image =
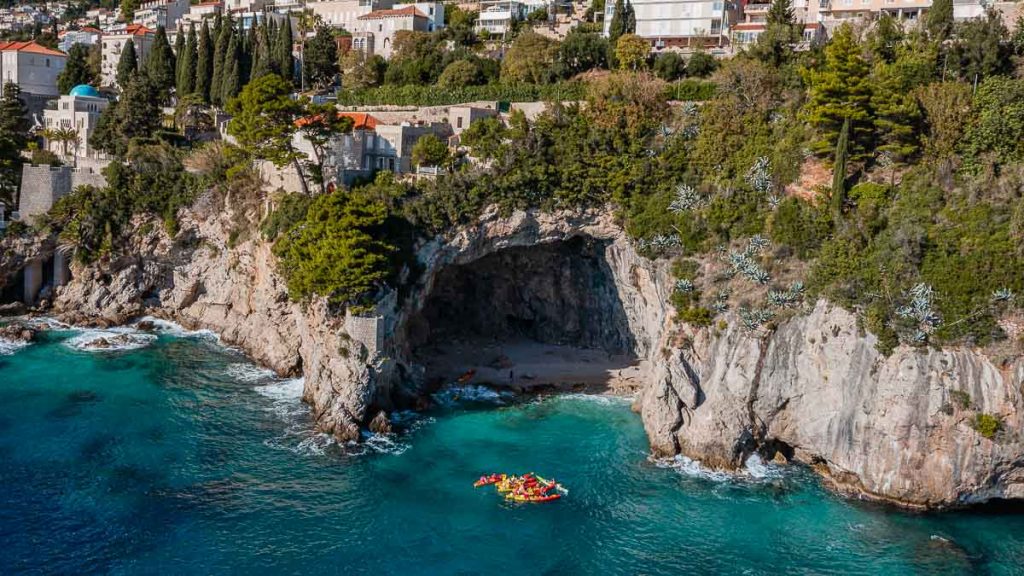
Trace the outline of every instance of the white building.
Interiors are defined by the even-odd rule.
[[[650,41],[655,48],[664,48],[690,46],[700,38],[706,45],[715,45],[720,46],[728,42],[728,34],[733,12],[729,9],[730,4],[724,0],[632,0],[631,4],[635,12],[636,26],[635,34]],[[615,1],[608,1],[605,8],[604,33],[608,35],[610,23],[614,15]]]
[[[76,44],[80,44],[88,46],[93,46],[100,42],[102,34],[100,30],[87,25],[77,30],[71,30],[65,31],[60,34],[60,41],[58,44],[58,48],[65,53],[69,52],[71,47]]]
[[[154,30],[162,25],[167,32],[173,32],[177,30],[178,23],[190,9],[190,0],[151,0],[142,3],[133,15],[133,22]]]
[[[325,1],[307,2],[306,7],[314,13],[322,18],[325,23],[335,28],[340,28],[354,33],[360,29],[358,19],[376,10],[391,9],[394,5],[394,0],[323,0]]]
[[[501,36],[508,32],[514,20],[524,20],[528,14],[528,7],[522,2],[511,0],[481,0],[479,4],[479,13],[476,28],[477,32],[486,31],[492,35]]]
[[[90,147],[89,142],[99,120],[100,115],[110,102],[101,96],[94,87],[86,85],[80,85],[73,88],[69,93],[50,103],[43,113],[43,126],[50,131],[73,129],[77,134],[77,143],[73,142],[47,141],[47,149],[62,156],[66,159],[97,158],[103,156]]]
[[[0,80],[4,83],[9,81],[19,85],[23,95],[28,96],[53,97],[58,96],[57,77],[65,67],[67,57],[65,53],[42,46],[32,41],[15,42],[0,42]]]
[[[131,24],[105,34],[102,40],[102,55],[101,68],[103,86],[117,86],[116,78],[117,68],[123,50],[129,39],[133,41],[135,52],[140,68],[155,38],[155,32],[147,27],[136,24]]]

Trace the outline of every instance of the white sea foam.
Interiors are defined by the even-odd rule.
[[[189,338],[206,338],[219,341],[219,337],[212,330],[189,330],[178,324],[167,320],[156,318],[151,316],[147,316],[140,319],[131,326],[137,328],[140,323],[145,322],[151,323],[155,332],[165,334],[176,337]]]
[[[11,340],[0,338],[0,356],[5,356],[12,355],[17,352],[17,351],[30,345],[30,343],[18,340]]]
[[[577,401],[589,402],[605,406],[627,406],[633,402],[635,398],[627,396],[605,395],[578,393],[571,393],[558,396],[559,398]]]
[[[782,477],[782,470],[777,466],[764,462],[762,458],[757,454],[751,454],[745,462],[745,470],[746,474],[755,479],[773,479]]]
[[[686,476],[700,478],[717,482],[752,480],[757,481],[782,478],[782,470],[778,467],[764,462],[758,454],[753,454],[746,460],[744,468],[733,472],[728,472],[710,469],[702,465],[699,461],[680,455],[670,458],[652,458],[651,461],[658,467],[672,469]]]
[[[454,385],[446,387],[433,394],[433,398],[440,404],[446,406],[451,406],[461,402],[504,404],[515,396],[513,392],[507,391],[500,391],[481,385],[469,384],[467,385]]]
[[[79,334],[65,341],[65,345],[79,351],[98,352],[122,351],[139,349],[148,346],[157,340],[157,336],[150,334],[140,333],[130,328],[121,327],[106,329],[86,329]]]
[[[239,362],[229,365],[226,369],[227,374],[234,379],[244,383],[257,383],[269,381],[275,379],[276,375],[272,370],[247,362]]]

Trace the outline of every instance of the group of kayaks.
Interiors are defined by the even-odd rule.
[[[520,476],[503,474],[492,474],[481,477],[474,483],[474,487],[494,485],[498,492],[505,495],[506,500],[517,502],[547,502],[556,500],[569,492],[565,488],[553,480],[547,480],[530,472]]]

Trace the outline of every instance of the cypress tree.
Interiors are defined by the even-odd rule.
[[[625,18],[626,16],[624,2],[623,0],[616,0],[615,3],[612,18],[609,25],[609,44],[613,47],[617,40],[625,31]]]
[[[183,51],[179,56],[178,63],[177,91],[179,98],[192,93],[195,91],[195,82],[197,59],[197,39],[194,28],[190,27],[184,47]]]
[[[226,22],[221,22],[220,29],[216,41],[213,59],[213,70],[210,90],[211,102],[215,104],[222,104],[221,96],[223,92],[223,80],[226,66],[230,65],[227,54],[230,42],[233,36],[233,27],[229,20]]]
[[[280,75],[277,65],[276,57],[277,29],[276,22],[272,19],[268,18],[264,29],[263,38],[263,43],[268,57],[267,66],[271,73]]]
[[[249,74],[249,80],[257,79],[273,72],[270,54],[269,28],[269,24],[263,24],[256,35],[251,58],[251,68]]]
[[[225,104],[238,94],[241,88],[240,65],[240,49],[237,35],[231,34],[228,47],[225,54],[224,69],[221,80],[221,102]]]
[[[294,59],[292,54],[293,40],[290,18],[286,16],[280,27],[275,48],[275,57],[277,71],[287,82],[294,83]]]
[[[213,49],[210,36],[210,30],[204,22],[201,26],[199,40],[197,46],[197,59],[195,85],[195,93],[199,94],[205,103],[210,103],[210,93],[213,64]]]
[[[174,71],[175,65],[173,53],[163,26],[159,26],[143,67],[143,73],[149,79],[151,87],[157,92],[160,103],[164,103],[167,99],[169,91],[175,85]]]
[[[630,34],[634,34],[636,30],[636,19],[635,10],[629,0],[626,0],[624,28],[624,33]]]
[[[845,197],[846,193],[845,189],[846,171],[848,159],[849,119],[846,119],[840,132],[835,151],[834,171],[831,198],[831,205],[834,221],[838,224],[842,219],[842,209],[845,203]]]
[[[185,57],[185,50],[186,52],[185,41],[186,35],[183,30],[179,30],[176,36],[174,48],[175,63],[174,72],[174,85],[176,93],[180,95],[180,91],[178,88],[182,72],[182,68]]]
[[[138,71],[138,63],[134,45],[133,39],[129,38],[123,48],[118,64],[115,77],[118,85],[123,90],[129,81]]]
[[[251,76],[254,55],[257,39],[257,22],[254,20],[244,37],[244,42],[240,43],[241,48],[240,53],[240,77],[242,86],[248,83]]]

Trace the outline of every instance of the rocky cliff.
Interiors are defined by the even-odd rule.
[[[367,427],[387,428],[385,413],[398,404],[413,404],[425,385],[413,351],[438,317],[431,301],[448,299],[446,311],[463,309],[470,320],[497,305],[508,305],[533,337],[576,338],[579,344],[626,347],[649,368],[634,407],[641,414],[655,454],[688,456],[711,468],[736,469],[755,451],[771,458],[776,452],[814,467],[839,490],[910,506],[933,507],[1024,496],[1024,445],[1021,441],[1023,364],[1016,360],[997,364],[975,349],[927,350],[900,348],[887,359],[875,351],[874,337],[859,330],[854,315],[820,301],[767,334],[749,333],[727,315],[727,325],[698,329],[675,325],[669,300],[674,283],[667,261],[641,258],[608,212],[485,214],[478,222],[447,238],[427,241],[417,250],[421,271],[399,297],[391,292],[370,317],[334,315],[322,301],[304,307],[289,301],[268,246],[257,239],[233,243],[225,217],[216,210],[196,210],[184,216],[180,232],[171,238],[159,227],[141,222],[123,258],[73,270],[73,282],[56,293],[54,310],[71,320],[117,323],[145,313],[167,317],[192,328],[209,328],[281,374],[305,374],[305,396],[321,429],[347,441]],[[513,287],[454,302],[453,286],[469,287],[490,281]],[[979,413],[998,418],[1003,430],[989,438],[974,429]],[[575,251],[594,264],[563,264]],[[544,263],[564,262],[537,280]],[[588,317],[598,320],[599,329],[580,328]],[[519,324],[495,321],[507,333]],[[453,278],[452,268],[467,267]]]

